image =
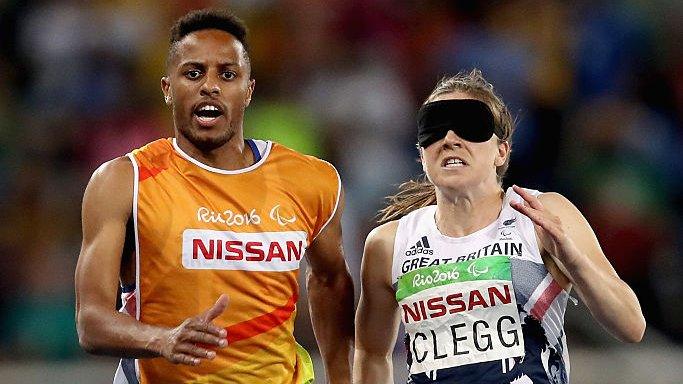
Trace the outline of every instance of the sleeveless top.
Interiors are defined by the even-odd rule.
[[[341,184],[337,171],[331,164],[313,157],[301,154],[276,143],[256,140],[247,141],[257,161],[247,168],[232,171],[217,169],[201,163],[182,151],[173,139],[160,139],[128,154],[135,168],[133,216],[136,246],[136,285],[130,289],[124,289],[122,310],[144,323],[174,328],[187,318],[198,315],[213,305],[221,294],[226,293],[230,299],[228,309],[213,322],[227,330],[228,347],[216,349],[215,360],[202,360],[199,366],[175,365],[163,358],[122,360],[113,383],[306,383],[312,380],[313,371],[309,355],[294,341],[293,330],[299,289],[297,280],[300,262],[307,248],[333,217],[339,200]]]
[[[568,295],[545,268],[541,257],[533,223],[529,218],[510,207],[509,201],[524,201],[510,187],[506,192],[499,217],[488,226],[469,235],[457,238],[448,237],[440,233],[435,222],[436,205],[432,205],[412,212],[400,219],[396,233],[392,267],[392,279],[405,332],[409,383],[454,383],[509,384],[568,383],[569,365],[563,321]],[[529,191],[537,196],[539,191]]]

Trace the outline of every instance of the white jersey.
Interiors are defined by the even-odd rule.
[[[435,220],[436,206],[432,205],[412,212],[399,220],[394,246],[392,277],[402,321],[406,330],[405,341],[410,378],[408,383],[551,383],[568,384],[569,364],[563,322],[568,295],[545,268],[540,254],[533,222],[509,206],[510,201],[524,201],[511,187],[506,192],[499,217],[486,227],[469,235],[457,238],[445,236],[437,229]],[[529,190],[536,196],[540,192]]]

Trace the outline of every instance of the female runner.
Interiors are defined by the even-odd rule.
[[[366,241],[361,273],[362,289],[356,321],[356,331],[354,380],[360,383],[393,383],[392,352],[400,321],[404,324],[409,383],[569,383],[569,365],[563,319],[570,289],[574,288],[597,321],[617,339],[627,342],[640,342],[645,329],[645,322],[636,295],[618,276],[603,253],[591,227],[576,207],[560,194],[539,192],[514,186],[504,191],[501,186],[509,161],[513,121],[506,107],[478,70],[440,80],[418,113],[418,146],[426,180],[405,182],[381,214],[382,224],[370,233]]]

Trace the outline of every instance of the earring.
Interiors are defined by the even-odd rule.
[[[166,104],[170,104],[171,102],[171,97],[169,96],[165,96],[165,100]]]

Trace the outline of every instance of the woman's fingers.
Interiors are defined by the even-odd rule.
[[[532,195],[527,191],[523,188],[520,187],[516,185],[513,185],[513,190],[518,194],[533,208],[539,210],[543,210],[543,206],[539,199],[535,196]]]
[[[540,220],[540,212],[536,210],[530,206],[516,201],[511,201],[510,206],[514,209],[528,217],[537,225],[541,225]]]
[[[531,219],[533,223],[549,233],[554,238],[558,240],[562,239],[564,232],[562,229],[560,224],[555,217],[550,215],[545,211],[541,211],[519,202],[515,201],[511,201],[510,206]]]

